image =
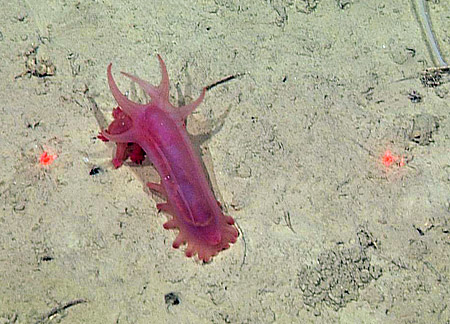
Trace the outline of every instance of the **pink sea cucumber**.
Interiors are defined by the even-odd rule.
[[[154,86],[141,79],[123,72],[122,73],[140,86],[150,96],[151,100],[148,104],[140,104],[130,100],[120,92],[111,74],[111,63],[107,69],[108,81],[112,94],[119,106],[113,110],[113,120],[106,130],[102,131],[99,136],[102,140],[115,142],[117,146],[113,164],[117,169],[128,158],[140,164],[147,155],[161,178],[160,183],[147,183],[148,187],[166,198],[167,202],[157,204],[157,208],[173,216],[164,225],[164,229],[178,229],[179,233],[173,243],[173,247],[177,248],[187,243],[185,254],[188,258],[197,254],[199,259],[206,262],[221,251],[229,248],[230,244],[237,242],[238,232],[231,216],[224,215],[211,189],[200,160],[189,138],[185,125],[186,117],[202,102],[207,88],[204,88],[200,96],[192,103],[182,107],[174,107],[169,101],[169,79],[166,67],[161,57],[158,55],[162,75],[162,79],[159,86]]]

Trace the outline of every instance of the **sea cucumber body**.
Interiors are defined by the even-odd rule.
[[[135,143],[142,147],[157,170],[160,177],[162,186],[172,207],[176,209],[176,214],[181,216],[185,221],[197,226],[213,225],[222,213],[212,193],[198,158],[183,126],[178,124],[168,113],[154,107],[143,113],[146,114],[138,127],[145,130],[142,135],[137,134]],[[216,242],[209,242],[215,244],[220,240],[220,232],[211,226]]]
[[[213,194],[199,158],[191,142],[185,127],[185,118],[202,102],[205,92],[205,88],[201,96],[191,104],[183,107],[173,107],[168,100],[168,76],[163,60],[159,57],[162,73],[162,80],[159,87],[155,87],[138,78],[124,73],[143,88],[151,97],[151,102],[145,105],[135,103],[127,99],[118,89],[111,75],[111,64],[108,68],[108,79],[111,90],[120,107],[113,112],[114,120],[101,134],[100,138],[118,143],[114,163],[117,168],[129,157],[136,162],[142,162],[145,153],[156,169],[161,179],[161,183],[148,183],[149,188],[158,192],[167,199],[167,203],[157,204],[158,209],[163,210],[174,217],[164,224],[165,229],[179,229],[179,233],[172,246],[176,248],[187,242],[185,253],[188,257],[197,254],[200,260],[208,261],[220,251],[228,248],[230,244],[236,241],[238,233],[234,225],[234,220],[229,216],[224,215]]]

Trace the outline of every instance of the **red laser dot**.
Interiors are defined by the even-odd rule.
[[[391,166],[397,159],[397,158],[393,156],[391,152],[388,149],[384,154],[383,158],[382,159],[382,163],[387,167]]]
[[[47,151],[44,151],[41,155],[39,159],[39,163],[42,165],[47,166],[51,165],[57,157],[57,155],[50,154],[49,155]]]

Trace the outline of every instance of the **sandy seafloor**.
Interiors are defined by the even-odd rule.
[[[450,139],[450,82],[433,88],[422,85],[419,74],[433,64],[410,1],[303,1],[299,0],[249,1],[216,0],[212,1],[2,1],[0,12],[0,107],[1,117],[0,140],[0,323],[450,323],[449,291]],[[160,75],[156,52],[165,59],[172,82],[171,102],[195,99],[203,87],[231,74],[242,76],[211,89],[188,125],[203,130],[222,124],[207,140],[204,158],[223,208],[236,220],[240,233],[238,242],[206,264],[185,257],[182,251],[170,247],[177,232],[162,229],[167,216],[156,211],[157,199],[143,187],[152,168],[147,162],[142,168],[129,163],[116,171],[111,164],[113,147],[95,139],[103,116],[109,122],[114,102],[106,81],[106,66],[110,61],[120,88],[138,100],[143,94],[117,72],[126,71],[158,84]],[[450,60],[450,2],[429,2],[434,29],[444,56]],[[59,156],[50,167],[41,167],[37,159],[44,149]],[[387,149],[393,154],[395,163],[384,167],[381,158]],[[89,175],[94,167],[100,173]]]

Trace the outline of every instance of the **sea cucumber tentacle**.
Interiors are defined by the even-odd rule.
[[[178,228],[178,226],[176,220],[173,218],[169,220],[163,224],[164,229],[173,229]]]
[[[160,64],[161,74],[162,76],[160,84],[158,87],[159,90],[162,98],[167,102],[169,101],[169,93],[170,83],[168,74],[166,66],[160,55],[158,54],[157,56]]]
[[[123,163],[123,162],[127,157],[127,143],[117,143],[116,146],[115,158],[114,156],[112,163],[116,169],[120,167]]]
[[[182,245],[186,243],[186,240],[184,236],[180,231],[173,243],[172,246],[177,249],[178,248]]]
[[[105,138],[110,141],[113,141],[117,143],[130,143],[135,141],[136,136],[132,128],[122,133],[116,134],[111,134],[106,130],[101,131],[101,135]]]
[[[158,210],[165,212],[169,214],[173,214],[173,210],[170,204],[168,203],[158,203],[156,206]]]
[[[147,185],[147,187],[151,190],[156,192],[164,196],[167,196],[167,194],[164,188],[161,184],[156,183],[152,183],[148,182]]]
[[[119,89],[113,78],[111,73],[112,63],[110,63],[107,68],[107,73],[108,83],[113,96],[119,106],[125,113],[127,115],[133,119],[137,118],[139,113],[145,110],[146,105],[142,105],[132,101],[127,98]]]
[[[158,56],[162,77],[160,85],[156,87],[152,85],[146,81],[140,78],[125,72],[121,72],[122,74],[138,84],[151,98],[154,101],[169,102],[169,79],[166,66],[159,54]]]
[[[194,255],[195,249],[192,245],[193,244],[188,244],[188,247],[186,248],[185,253],[186,257],[192,257]]]
[[[176,110],[176,116],[183,122],[185,122],[186,118],[200,105],[204,98],[206,93],[206,87],[204,87],[200,95],[195,101],[187,105],[181,107]]]
[[[160,102],[161,100],[161,95],[160,90],[147,82],[141,79],[140,78],[125,72],[121,72],[121,74],[122,74],[138,84],[151,98],[153,101],[157,101]]]

